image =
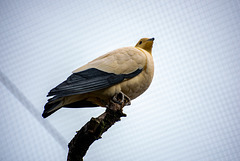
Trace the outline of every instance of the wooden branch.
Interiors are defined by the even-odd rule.
[[[84,125],[77,133],[68,145],[69,149],[67,161],[83,161],[83,157],[84,157],[89,147],[94,141],[99,139],[103,133],[109,129],[115,122],[120,121],[121,116],[122,117],[126,117],[126,113],[125,115],[122,110],[125,104],[125,102],[121,105],[112,101],[111,101],[107,108],[105,112],[96,118],[91,118],[91,120]]]

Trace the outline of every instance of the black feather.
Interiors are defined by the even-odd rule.
[[[59,109],[59,108],[56,109],[50,112],[49,111],[55,108],[61,101],[57,101],[59,102],[51,103],[47,103],[45,104],[43,114],[42,112],[42,117],[45,118],[47,117]]]
[[[112,86],[121,82],[125,79],[130,79],[136,76],[140,73],[141,73],[142,69],[138,69],[135,71],[131,73],[127,74],[118,74],[110,73],[99,70],[95,68],[91,68],[77,73],[73,73],[72,75],[68,77],[66,81],[63,82],[56,87],[51,90],[48,94],[48,96],[55,96],[49,100],[51,100],[51,101],[61,97],[79,94],[82,94],[102,89]]]

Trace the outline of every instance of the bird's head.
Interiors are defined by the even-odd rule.
[[[143,38],[139,40],[135,47],[138,47],[143,49],[147,51],[151,54],[153,44],[154,38]]]

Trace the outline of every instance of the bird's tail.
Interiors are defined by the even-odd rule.
[[[62,102],[60,99],[59,101],[49,102],[46,103],[44,107],[44,110],[42,114],[42,117],[45,118],[49,116],[53,113],[58,110],[62,107]]]

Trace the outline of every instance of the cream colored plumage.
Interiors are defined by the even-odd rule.
[[[123,93],[127,98],[134,99],[140,95],[148,88],[151,83],[153,77],[154,71],[154,65],[152,56],[151,52],[154,39],[143,38],[137,43],[135,47],[125,47],[114,50],[108,53],[97,58],[83,66],[73,71],[73,74],[65,81],[53,89],[49,92],[48,96],[54,96],[53,98],[49,99],[47,104],[45,105],[45,109],[43,113],[43,118],[48,116],[57,110],[62,107],[86,107],[101,106],[105,107],[116,93]]]

